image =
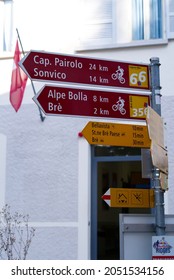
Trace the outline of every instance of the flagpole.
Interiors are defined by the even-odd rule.
[[[17,27],[16,30],[19,41],[23,55],[25,55],[21,40],[19,34]],[[38,107],[40,116],[42,123],[45,119],[45,116],[43,116],[42,112],[40,108],[41,107]],[[33,81],[31,79],[31,83],[33,90],[33,91],[36,96],[36,92]]]

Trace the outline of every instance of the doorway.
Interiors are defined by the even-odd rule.
[[[117,208],[112,208],[102,199],[102,195],[110,188],[150,188],[150,179],[142,179],[141,154],[141,149],[139,148],[104,146],[92,146],[92,173],[91,196],[91,259],[96,259],[100,260],[104,259],[115,260],[120,260],[119,235],[119,214],[122,213],[141,213],[139,214],[151,213],[150,208],[127,208],[123,207]]]

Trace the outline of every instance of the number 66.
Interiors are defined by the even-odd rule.
[[[130,83],[134,85],[138,83],[139,82],[143,83],[144,82],[146,81],[146,72],[145,71],[141,71],[141,72],[137,74],[138,73],[135,73],[131,74],[130,79]]]

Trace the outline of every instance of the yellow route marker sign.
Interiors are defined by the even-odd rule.
[[[138,147],[149,148],[151,143],[148,133],[147,126],[139,125],[120,124],[120,123],[115,124],[115,123],[90,122],[89,122],[88,123],[82,131],[83,136],[84,136],[89,143],[89,144],[96,145],[102,145],[119,146]]]
[[[129,65],[129,85],[131,86],[138,87],[142,86],[146,88],[148,88],[148,83],[149,79],[148,74],[148,68],[146,66],[134,65]]]
[[[114,188],[110,188],[102,197],[103,200],[111,207],[121,207],[140,208],[154,208],[154,190],[152,189],[138,189]]]
[[[129,99],[130,109],[130,117],[133,118],[146,118],[147,112],[148,97],[146,96],[142,96],[130,95]]]

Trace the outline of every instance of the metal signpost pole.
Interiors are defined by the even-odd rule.
[[[164,191],[161,189],[160,184],[160,172],[158,168],[154,167],[153,169],[152,176],[152,182],[155,193],[155,219],[156,225],[155,223],[156,229],[156,234],[157,236],[161,235],[165,235],[165,226],[164,205]],[[160,116],[161,114],[161,105],[160,82],[159,65],[160,67],[159,59],[158,57],[154,57],[150,59],[151,73],[151,80],[152,98],[151,102],[152,102],[151,106]]]

